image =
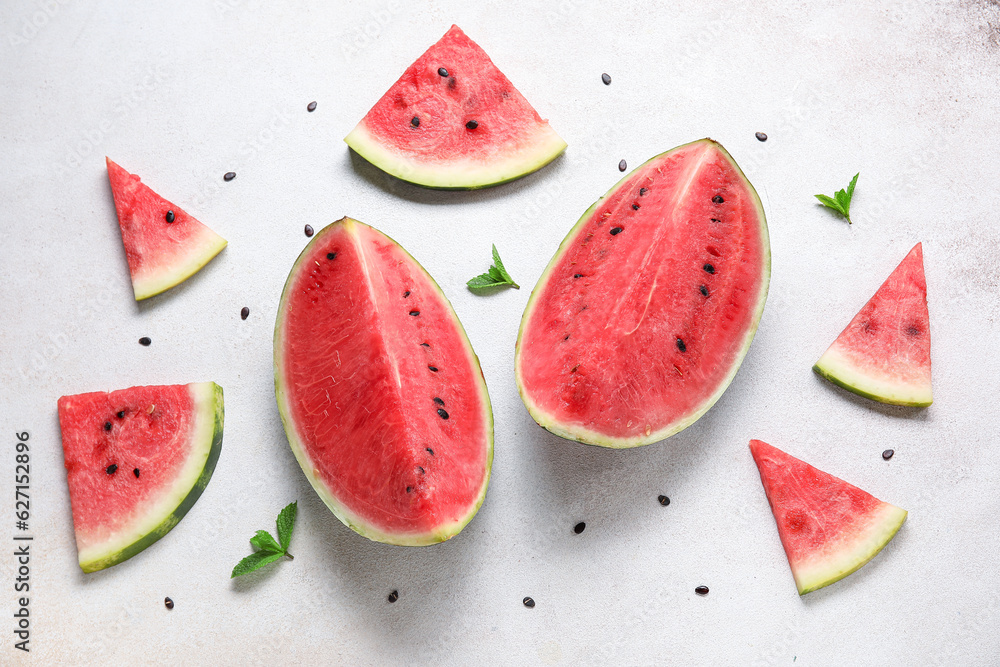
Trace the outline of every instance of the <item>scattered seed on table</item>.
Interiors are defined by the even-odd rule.
[[[224,181],[228,182],[232,180],[236,177],[236,173],[231,171],[227,172],[224,176]]]
[[[306,224],[304,228],[304,232],[307,237],[312,237],[314,233],[314,230],[312,226],[308,224]]]
[[[601,78],[604,84],[609,86],[612,80],[609,74],[605,73],[602,73]]]
[[[619,162],[618,167],[620,172],[624,172],[627,168],[627,164],[626,160],[623,159]]]
[[[307,111],[311,113],[312,112],[317,108],[317,102],[315,101],[311,101],[307,106]]]
[[[249,307],[244,306],[241,310],[240,316],[241,315],[241,320],[245,320],[249,317],[250,311]]]
[[[167,609],[172,609],[174,608],[174,604],[173,600],[169,597],[165,597],[164,602],[165,605]]]
[[[668,506],[670,503],[670,498],[665,495],[659,495],[658,497],[658,501],[661,506]]]
[[[761,132],[757,132],[756,131],[755,136],[759,142],[765,142],[768,138],[766,133]]]
[[[524,597],[523,602],[524,606],[528,608],[533,608],[535,605],[535,601],[530,597]]]
[[[701,586],[696,587],[695,592],[699,595],[704,596],[708,594],[709,592],[709,587],[703,585]]]
[[[148,337],[141,337],[138,341],[140,345],[147,346],[151,345],[151,339]]]
[[[892,458],[894,454],[894,450],[892,449],[887,449],[883,451],[882,456],[883,460],[888,460]]]
[[[586,527],[586,523],[584,522],[580,522],[574,526],[574,531],[576,534],[580,534],[584,531]]]
[[[397,590],[392,590],[394,591],[391,591],[387,598],[387,599],[389,603],[393,603],[397,601],[399,597],[399,594]]]

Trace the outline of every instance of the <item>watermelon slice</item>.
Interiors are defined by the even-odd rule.
[[[750,440],[750,449],[759,471],[766,495],[776,521],[780,538],[785,551],[800,595],[811,592],[840,580],[864,566],[893,538],[907,517],[906,511],[876,498],[868,493],[834,476],[824,472],[762,441]]]
[[[548,164],[566,148],[566,144],[539,115],[479,46],[454,25],[445,35],[412,64],[345,139],[346,143],[369,162],[397,178],[426,187],[445,189],[472,189],[490,186],[519,178]]]
[[[485,497],[492,462],[493,426],[491,406],[480,366],[460,322],[437,284],[409,254],[378,230],[346,217],[317,233],[293,265],[282,295],[275,331],[274,349],[276,397],[290,446],[316,492],[343,523],[370,539],[400,545],[427,545],[451,538],[472,519]]]
[[[678,147],[651,159],[623,179],[584,214],[563,241],[533,291],[523,315],[515,355],[517,387],[530,414],[541,426],[563,437],[606,447],[633,447],[661,440],[691,425],[715,403],[732,380],[754,336],[765,302],[770,272],[769,240],[764,213],[756,193],[731,157],[717,142],[705,139]]]
[[[183,385],[134,387],[109,393],[98,392],[61,397],[57,405],[80,565],[85,573],[104,569],[134,556],[167,534],[188,512],[208,484],[221,451],[224,413],[222,388],[212,382]]]
[[[139,177],[130,173],[106,157],[109,178],[131,275],[135,299],[142,300],[160,293],[182,282],[201,269],[227,245],[226,240],[175,205],[161,197],[140,181]]]
[[[932,403],[929,317],[926,298],[926,285],[922,257],[922,245],[918,242],[813,367],[815,371],[832,382],[856,394],[885,403],[908,406],[923,407]]]

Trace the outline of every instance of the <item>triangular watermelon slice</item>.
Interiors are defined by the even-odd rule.
[[[167,534],[193,506],[210,480],[222,447],[224,412],[222,388],[211,382],[182,385],[133,387],[109,393],[99,392],[60,397],[58,407],[63,447],[80,567],[87,573],[107,568],[134,556]]]
[[[227,245],[226,240],[175,205],[161,197],[140,181],[140,177],[130,173],[106,157],[109,177],[129,266],[136,301],[142,300],[160,293],[182,282],[201,269]]]
[[[926,285],[922,257],[922,246],[918,242],[813,367],[815,371],[835,384],[864,397],[890,404],[923,407],[932,404],[929,318],[926,297]]]
[[[566,148],[566,144],[539,115],[479,46],[453,25],[445,35],[412,64],[345,139],[349,146],[371,163],[397,178],[427,187],[445,189],[472,189],[490,186],[519,178],[548,164]]]
[[[750,440],[750,449],[759,470],[766,495],[776,521],[779,534],[800,596],[833,583],[854,572],[871,560],[893,537],[906,519],[907,511],[878,499],[866,492],[840,479],[822,471],[762,441]]]

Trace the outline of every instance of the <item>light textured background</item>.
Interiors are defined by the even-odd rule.
[[[31,432],[33,542],[31,656],[13,650],[13,557],[0,557],[0,661],[346,664],[989,665],[1000,656],[1000,584],[997,420],[998,276],[1000,6],[991,2],[595,2],[266,2],[259,0],[155,3],[9,0],[0,11],[0,544],[13,544],[14,432]],[[707,135],[724,143],[757,186],[768,214],[773,256],[771,292],[757,338],[731,388],[701,421],[668,441],[631,451],[609,451],[560,440],[535,426],[518,399],[512,372],[515,335],[530,288],[576,217],[618,180],[620,158],[635,166],[658,152]],[[318,228],[346,214],[375,225],[403,244],[435,276],[455,306],[483,363],[496,417],[496,455],[488,498],[464,533],[442,545],[411,550],[368,542],[341,525],[312,492],[287,446],[273,397],[270,335],[285,274],[305,243],[304,223]],[[98,574],[82,575],[77,565],[56,413],[57,397],[82,391],[214,379],[226,389],[224,453],[204,497],[170,535],[130,561]],[[434,193],[393,181],[351,154],[341,139],[408,65],[455,22],[480,44],[570,146],[554,165],[513,184],[475,193]],[[900,534],[874,561],[843,582],[799,599],[746,444],[760,437],[911,512]],[[840,391],[816,377],[809,367],[916,241],[923,241],[932,321],[935,404],[920,411],[883,407]],[[105,153],[226,237],[229,247],[193,280],[142,305],[134,303],[103,160]],[[232,583],[229,570],[249,549],[248,538],[295,498],[301,506],[291,561]],[[492,241],[523,288],[481,298],[464,289],[464,281],[487,268]],[[811,194],[842,188],[860,170],[852,227],[818,206]]]

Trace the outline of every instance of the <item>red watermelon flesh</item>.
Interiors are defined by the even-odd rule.
[[[308,479],[333,512],[348,526],[373,540],[406,545],[424,545],[451,538],[472,518],[485,496],[492,457],[492,411],[479,363],[451,306],[427,272],[395,242],[373,228],[346,217],[318,232],[295,263],[284,288],[275,333],[275,371],[276,395],[289,442]]]
[[[906,519],[906,511],[876,498],[870,494],[840,479],[822,471],[762,441],[752,439],[750,446],[800,595],[822,588],[851,574],[872,559],[893,537]]]
[[[655,442],[688,427],[712,406],[732,380],[753,338],[766,298],[770,267],[769,243],[764,213],[756,193],[726,150],[709,139],[689,143],[652,159],[624,178],[586,212],[568,234],[536,285],[523,316],[516,351],[516,380],[526,406],[537,423],[563,437],[603,446],[628,447]]]
[[[509,181],[541,168],[562,152],[566,145],[495,65],[484,51],[455,25],[410,66],[345,139],[356,152],[383,170],[401,179],[429,187],[452,189],[478,188]]]
[[[182,282],[202,268],[227,245],[225,239],[175,205],[161,197],[140,181],[140,177],[129,173],[106,157],[109,178],[113,194],[136,300],[142,300],[160,293]],[[168,212],[173,212],[173,221],[168,223]]]
[[[927,306],[927,292],[922,256],[922,245],[918,242],[814,366],[814,370],[836,384],[862,396],[890,404],[925,406],[932,404],[929,314]]]
[[[63,446],[80,566],[88,572],[108,567],[134,556],[171,530],[193,505],[209,481],[221,450],[223,419],[222,389],[212,382],[183,385],[134,387],[109,393],[99,392],[60,397],[58,407]]]

